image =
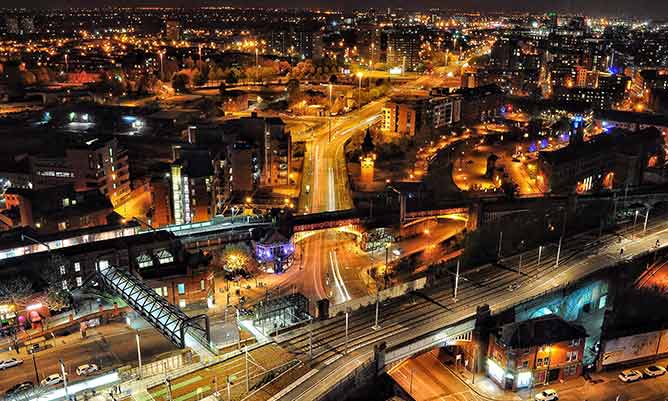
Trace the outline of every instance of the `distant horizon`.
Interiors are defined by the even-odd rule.
[[[563,14],[579,14],[596,17],[619,17],[648,18],[659,21],[668,20],[668,2],[654,2],[647,0],[641,0],[631,3],[621,0],[586,0],[582,1],[568,0],[551,1],[544,5],[534,1],[524,0],[510,0],[504,3],[506,7],[500,7],[497,0],[471,0],[465,8],[459,3],[448,4],[448,2],[432,0],[416,0],[410,8],[405,7],[404,1],[392,0],[385,2],[378,0],[370,0],[354,2],[347,0],[337,2],[326,0],[292,0],[289,6],[278,0],[236,0],[224,2],[201,0],[167,0],[161,1],[145,0],[6,0],[0,10],[6,11],[14,9],[35,10],[122,8],[161,8],[194,9],[210,7],[219,7],[271,9],[336,10],[347,12],[358,9],[372,9],[383,10],[387,8],[411,11],[425,11],[431,9],[449,10],[461,12],[500,13],[525,13],[538,14],[552,12]]]

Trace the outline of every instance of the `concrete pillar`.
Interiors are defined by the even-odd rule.
[[[386,348],[387,346],[385,342],[374,345],[374,359],[376,363],[376,374],[381,374],[384,370],[385,364]]]
[[[473,348],[476,350],[474,358],[475,358],[474,365],[472,371],[476,373],[484,371],[484,362],[486,358],[489,340],[489,324],[491,316],[491,311],[488,304],[477,306],[475,325],[472,338]]]

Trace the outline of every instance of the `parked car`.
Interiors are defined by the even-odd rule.
[[[558,395],[556,390],[552,389],[547,389],[535,395],[535,400],[538,401],[555,401],[559,399]]]
[[[47,346],[43,346],[38,343],[36,343],[28,346],[27,349],[28,354],[32,354],[43,350],[47,348]]]
[[[40,383],[43,386],[52,386],[60,383],[63,382],[63,378],[60,374],[56,373],[48,376],[43,379]]]
[[[642,378],[642,374],[638,371],[636,370],[631,369],[627,370],[621,371],[618,377],[621,381],[626,383],[630,382],[634,382],[639,380]]]
[[[0,369],[4,370],[5,369],[17,366],[23,363],[23,360],[15,358],[11,358],[4,360],[0,361]]]
[[[33,388],[33,383],[29,381],[19,383],[11,387],[6,391],[4,395],[8,396],[20,393],[29,390]]]
[[[77,367],[76,370],[77,375],[82,376],[86,376],[98,371],[99,371],[99,369],[98,365],[94,364],[85,364]]]
[[[664,375],[666,373],[666,369],[664,367],[656,365],[652,365],[644,369],[643,374],[646,377],[656,377]]]

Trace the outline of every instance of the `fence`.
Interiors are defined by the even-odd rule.
[[[426,278],[422,277],[413,281],[407,282],[381,291],[376,295],[370,295],[350,300],[344,303],[334,305],[329,307],[329,317],[331,318],[341,313],[350,312],[375,303],[377,299],[381,302],[389,299],[398,297],[406,294],[406,293],[424,288],[426,284]]]

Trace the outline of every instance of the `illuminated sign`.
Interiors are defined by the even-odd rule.
[[[402,68],[400,67],[392,67],[391,69],[390,67],[389,74],[392,75],[398,75],[402,74]]]

